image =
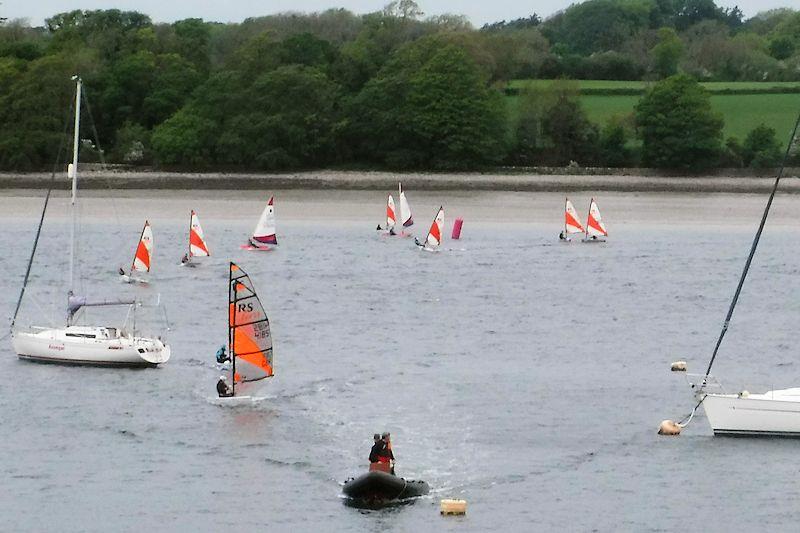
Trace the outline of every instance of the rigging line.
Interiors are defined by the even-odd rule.
[[[707,380],[723,339],[726,333],[745,280],[747,275],[756,250],[780,181],[783,176],[785,166],[794,143],[800,121],[800,115],[799,113],[786,149],[780,169],[775,181],[755,236],[747,259],[721,331],[705,374]]]
[[[74,105],[70,104],[64,123],[64,129],[62,133],[56,158],[52,168],[50,179],[34,241],[27,265],[22,287],[16,305],[10,326],[9,326],[12,331],[21,306],[21,305],[29,279],[33,261],[37,247],[40,238],[45,216],[55,181],[55,176],[61,160],[61,156],[64,149],[65,143],[70,122],[69,117],[72,113],[74,109]]]

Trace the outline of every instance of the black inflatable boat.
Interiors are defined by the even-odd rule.
[[[379,471],[371,471],[356,478],[347,480],[343,487],[343,493],[350,498],[369,503],[377,503],[408,499],[424,495],[429,492],[429,485],[424,481],[409,480]]]

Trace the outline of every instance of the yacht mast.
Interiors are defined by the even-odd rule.
[[[71,195],[71,226],[69,274],[69,291],[71,295],[74,291],[74,268],[75,250],[76,246],[75,241],[76,215],[77,184],[78,160],[80,129],[80,110],[82,81],[77,75],[72,77],[72,80],[76,82],[75,116],[74,121],[73,160],[71,167],[70,176],[72,180]]]

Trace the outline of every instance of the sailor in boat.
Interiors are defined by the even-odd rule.
[[[233,397],[233,392],[228,385],[226,376],[222,375],[219,379],[217,383],[217,390],[219,397]]]
[[[559,240],[563,241],[567,241],[568,239],[565,235],[564,231],[561,231],[559,235]]]
[[[369,456],[369,460],[370,464],[374,464],[379,462],[379,457],[385,447],[385,443],[381,440],[381,434],[375,433],[373,437],[374,443],[371,449]]]
[[[125,276],[126,275],[124,270],[121,266],[118,270],[118,274],[121,276]]]
[[[376,231],[381,231],[382,229],[382,228],[380,224],[378,224],[376,228]]]
[[[189,260],[188,253],[185,253],[183,257],[181,259],[181,264],[185,264],[189,262]]]
[[[216,359],[219,364],[222,364],[226,362],[230,361],[230,357],[226,354],[226,350],[224,345],[217,350],[216,355]]]
[[[385,471],[394,475],[394,463],[395,459],[392,450],[390,437],[390,433],[386,432],[381,435],[381,441],[383,445],[378,455],[378,462],[384,464]]]

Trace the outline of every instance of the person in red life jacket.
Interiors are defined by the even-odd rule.
[[[374,443],[371,449],[369,456],[369,463],[375,463],[380,462],[379,458],[386,444],[381,440],[381,435],[376,433],[373,437]]]
[[[390,469],[390,473],[394,476],[394,464],[395,458],[392,451],[390,436],[390,432],[386,432],[381,435],[381,441],[384,445],[381,452],[378,457],[379,462],[385,463],[389,463],[391,465]]]

